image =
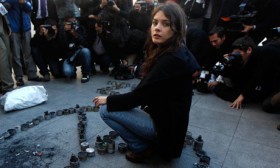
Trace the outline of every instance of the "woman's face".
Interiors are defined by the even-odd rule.
[[[154,16],[153,21],[152,19],[151,34],[153,43],[157,44],[161,44],[165,42],[174,35],[174,33],[171,28],[171,24],[170,21],[165,15],[162,11],[158,11]]]

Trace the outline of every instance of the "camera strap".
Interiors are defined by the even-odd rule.
[[[80,54],[81,49],[79,49],[69,58],[69,62],[74,62],[75,58]]]

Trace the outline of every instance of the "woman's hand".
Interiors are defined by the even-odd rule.
[[[242,108],[242,103],[245,98],[244,97],[241,93],[238,98],[230,105],[231,108],[238,109]]]
[[[100,107],[98,106],[103,105],[107,103],[107,96],[98,96],[93,99],[93,103],[94,103],[96,107]]]

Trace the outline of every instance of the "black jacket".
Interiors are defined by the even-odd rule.
[[[280,88],[280,43],[272,43],[263,46],[259,46],[254,48],[249,60],[245,65],[241,65],[243,64],[233,66],[227,70],[226,75],[232,79],[233,86],[239,94],[242,94],[246,100],[253,101],[262,101]]]
[[[62,57],[65,58],[69,58],[78,50],[85,47],[88,48],[89,48],[89,44],[86,37],[87,37],[87,35],[86,28],[80,25],[76,25],[75,28],[75,32],[77,33],[77,37],[74,37],[69,31],[65,31],[61,32],[60,37],[60,41],[62,48],[62,50],[64,54]]]
[[[134,91],[125,94],[110,96],[107,99],[107,105],[108,111],[127,110],[131,109],[140,105],[147,105],[149,108],[148,112],[152,117],[155,127],[157,135],[156,143],[159,154],[166,159],[180,157],[189,120],[189,113],[192,97],[192,75],[199,67],[195,59],[189,51],[185,47],[181,47],[175,52],[167,53],[159,58],[149,73],[140,83]]]
[[[57,13],[56,7],[53,0],[48,0],[47,3],[48,14],[48,18],[53,20],[57,21],[58,18]],[[36,22],[36,18],[38,10],[38,0],[33,0],[32,3],[33,5],[33,9],[31,13],[31,20],[34,25],[38,26]],[[35,29],[36,31],[37,26]]]

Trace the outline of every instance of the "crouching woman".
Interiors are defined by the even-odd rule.
[[[189,120],[189,113],[192,97],[192,76],[199,67],[195,59],[185,46],[185,35],[186,31],[185,14],[177,4],[171,2],[159,6],[153,11],[152,18],[152,24],[150,29],[150,33],[145,46],[147,57],[141,69],[143,77],[141,81],[133,91],[124,94],[108,96],[99,96],[92,99],[96,106],[100,106],[100,114],[102,118],[111,128],[119,133],[119,134],[128,145],[128,151],[126,154],[126,159],[133,162],[141,162],[152,154],[157,153],[163,158],[167,160],[180,157]],[[146,107],[144,112],[139,106]]]

